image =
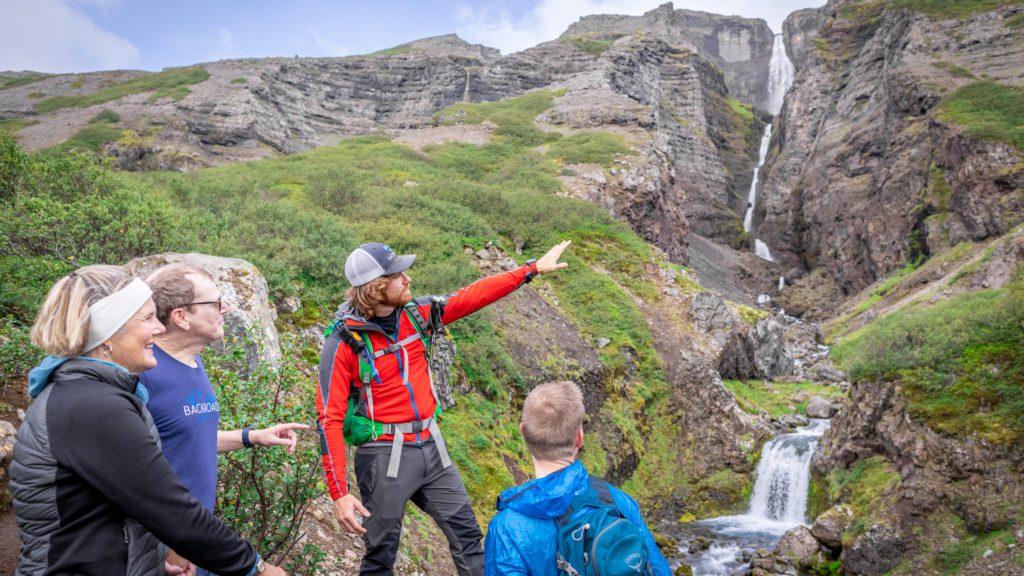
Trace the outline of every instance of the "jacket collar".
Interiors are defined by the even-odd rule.
[[[135,393],[139,380],[139,376],[116,364],[78,357],[69,359],[54,371],[50,378],[51,383],[57,383],[77,379],[98,380],[115,386],[131,394]]]
[[[586,468],[578,461],[556,472],[504,491],[498,498],[497,507],[499,511],[509,508],[525,515],[537,518],[557,518],[565,512],[574,497],[589,488],[589,477]]]

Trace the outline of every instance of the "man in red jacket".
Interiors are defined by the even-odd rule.
[[[478,310],[513,292],[539,273],[551,272],[568,266],[557,261],[570,242],[565,240],[549,250],[544,256],[511,271],[484,278],[448,296],[412,298],[409,277],[405,272],[415,261],[415,255],[397,255],[383,243],[362,244],[347,257],[345,271],[351,286],[321,353],[317,404],[323,461],[337,519],[348,532],[362,534],[366,547],[359,574],[393,574],[406,502],[411,501],[435,520],[447,538],[459,575],[483,575],[482,535],[461,477],[451,462],[433,414],[438,406],[422,335],[439,321],[443,326]],[[345,465],[346,436],[359,446],[355,453],[355,473],[362,502],[350,494]]]

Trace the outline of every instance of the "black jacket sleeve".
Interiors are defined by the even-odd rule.
[[[257,553],[253,546],[230,530],[194,498],[180,482],[151,435],[143,416],[141,403],[127,392],[97,393],[93,388],[92,393],[61,395],[64,402],[74,402],[74,406],[50,411],[62,416],[49,423],[52,453],[56,459],[104,494],[130,518],[136,520],[161,541],[199,566],[223,576],[246,576],[257,561]]]

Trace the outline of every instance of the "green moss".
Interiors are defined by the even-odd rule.
[[[549,145],[547,155],[566,163],[590,163],[610,166],[619,155],[628,155],[632,154],[632,148],[626,144],[622,136],[614,133],[606,132],[582,132],[556,140]]]
[[[392,56],[408,54],[412,51],[412,43],[406,43],[378,51],[370,54],[370,56]]]
[[[86,107],[100,104],[134,94],[153,92],[150,101],[165,98],[180,100],[190,93],[189,86],[203,82],[208,79],[209,74],[203,67],[192,67],[188,68],[171,68],[158,73],[149,74],[105,88],[93,93],[77,96],[57,96],[43,100],[36,105],[36,112],[45,113],[68,107]]]
[[[893,511],[901,481],[901,477],[891,463],[880,455],[859,460],[848,469],[835,469],[828,476],[828,497],[831,502],[848,504],[853,510],[856,520],[844,537],[844,542],[864,529],[874,523],[888,523]]]
[[[944,61],[934,61],[930,64],[936,68],[943,70],[954,76],[963,78],[976,79],[976,76],[969,70],[960,66]]]
[[[599,56],[613,44],[614,40],[597,39],[577,36],[559,39],[561,43],[570,45],[581,51],[588,53],[594,56]]]
[[[737,304],[736,307],[739,315],[742,320],[749,325],[754,326],[761,320],[766,318],[770,315],[768,311],[741,304]]]
[[[0,91],[31,84],[49,77],[49,75],[34,75],[10,76],[0,75]]]
[[[1023,0],[889,0],[889,5],[897,9],[909,9],[921,12],[933,18],[952,19],[961,19],[969,17],[977,13],[990,11],[1002,6],[1020,4]]]
[[[230,82],[232,84],[244,84],[247,82],[245,77],[237,77],[232,79]]]
[[[924,420],[935,430],[953,435],[977,434],[992,442],[1016,442],[1024,437],[1024,333],[1024,283],[1018,271],[1017,279],[1003,290],[990,290],[960,295],[933,305],[900,310],[881,319],[852,334],[833,348],[833,355],[855,381],[886,379],[899,381],[903,386],[911,415]]]
[[[1024,12],[1020,12],[1010,17],[1005,20],[1005,25],[1010,28],[1020,28],[1024,27]]]
[[[12,118],[0,120],[0,130],[5,130],[14,134],[15,134],[24,128],[38,123],[38,120],[30,118]]]
[[[828,398],[841,398],[846,395],[836,387],[818,384],[807,381],[796,383],[768,383],[760,381],[723,380],[723,384],[733,395],[741,409],[751,414],[757,415],[765,412],[774,418],[796,412],[805,414],[807,401],[814,396]]]
[[[969,136],[985,140],[998,140],[1024,150],[1024,88],[1004,85],[989,81],[982,81],[957,89],[940,107],[938,116],[941,120],[954,123],[963,127]]]
[[[121,119],[119,114],[110,110],[104,110],[89,120],[89,124],[102,123],[115,123],[120,122]]]
[[[751,105],[744,103],[733,97],[728,97],[727,100],[729,106],[733,113],[737,116],[744,122],[754,122],[754,117],[753,110]]]

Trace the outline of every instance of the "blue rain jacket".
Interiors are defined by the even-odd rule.
[[[519,486],[509,488],[498,497],[497,508],[499,512],[489,524],[485,543],[485,576],[557,576],[556,555],[557,518],[566,511],[573,497],[589,487],[589,475],[582,463],[576,462],[562,470]],[[610,487],[615,505],[626,518],[638,526],[647,543],[651,565],[655,576],[671,576],[671,571],[644,522],[637,503],[632,497],[614,487]]]

